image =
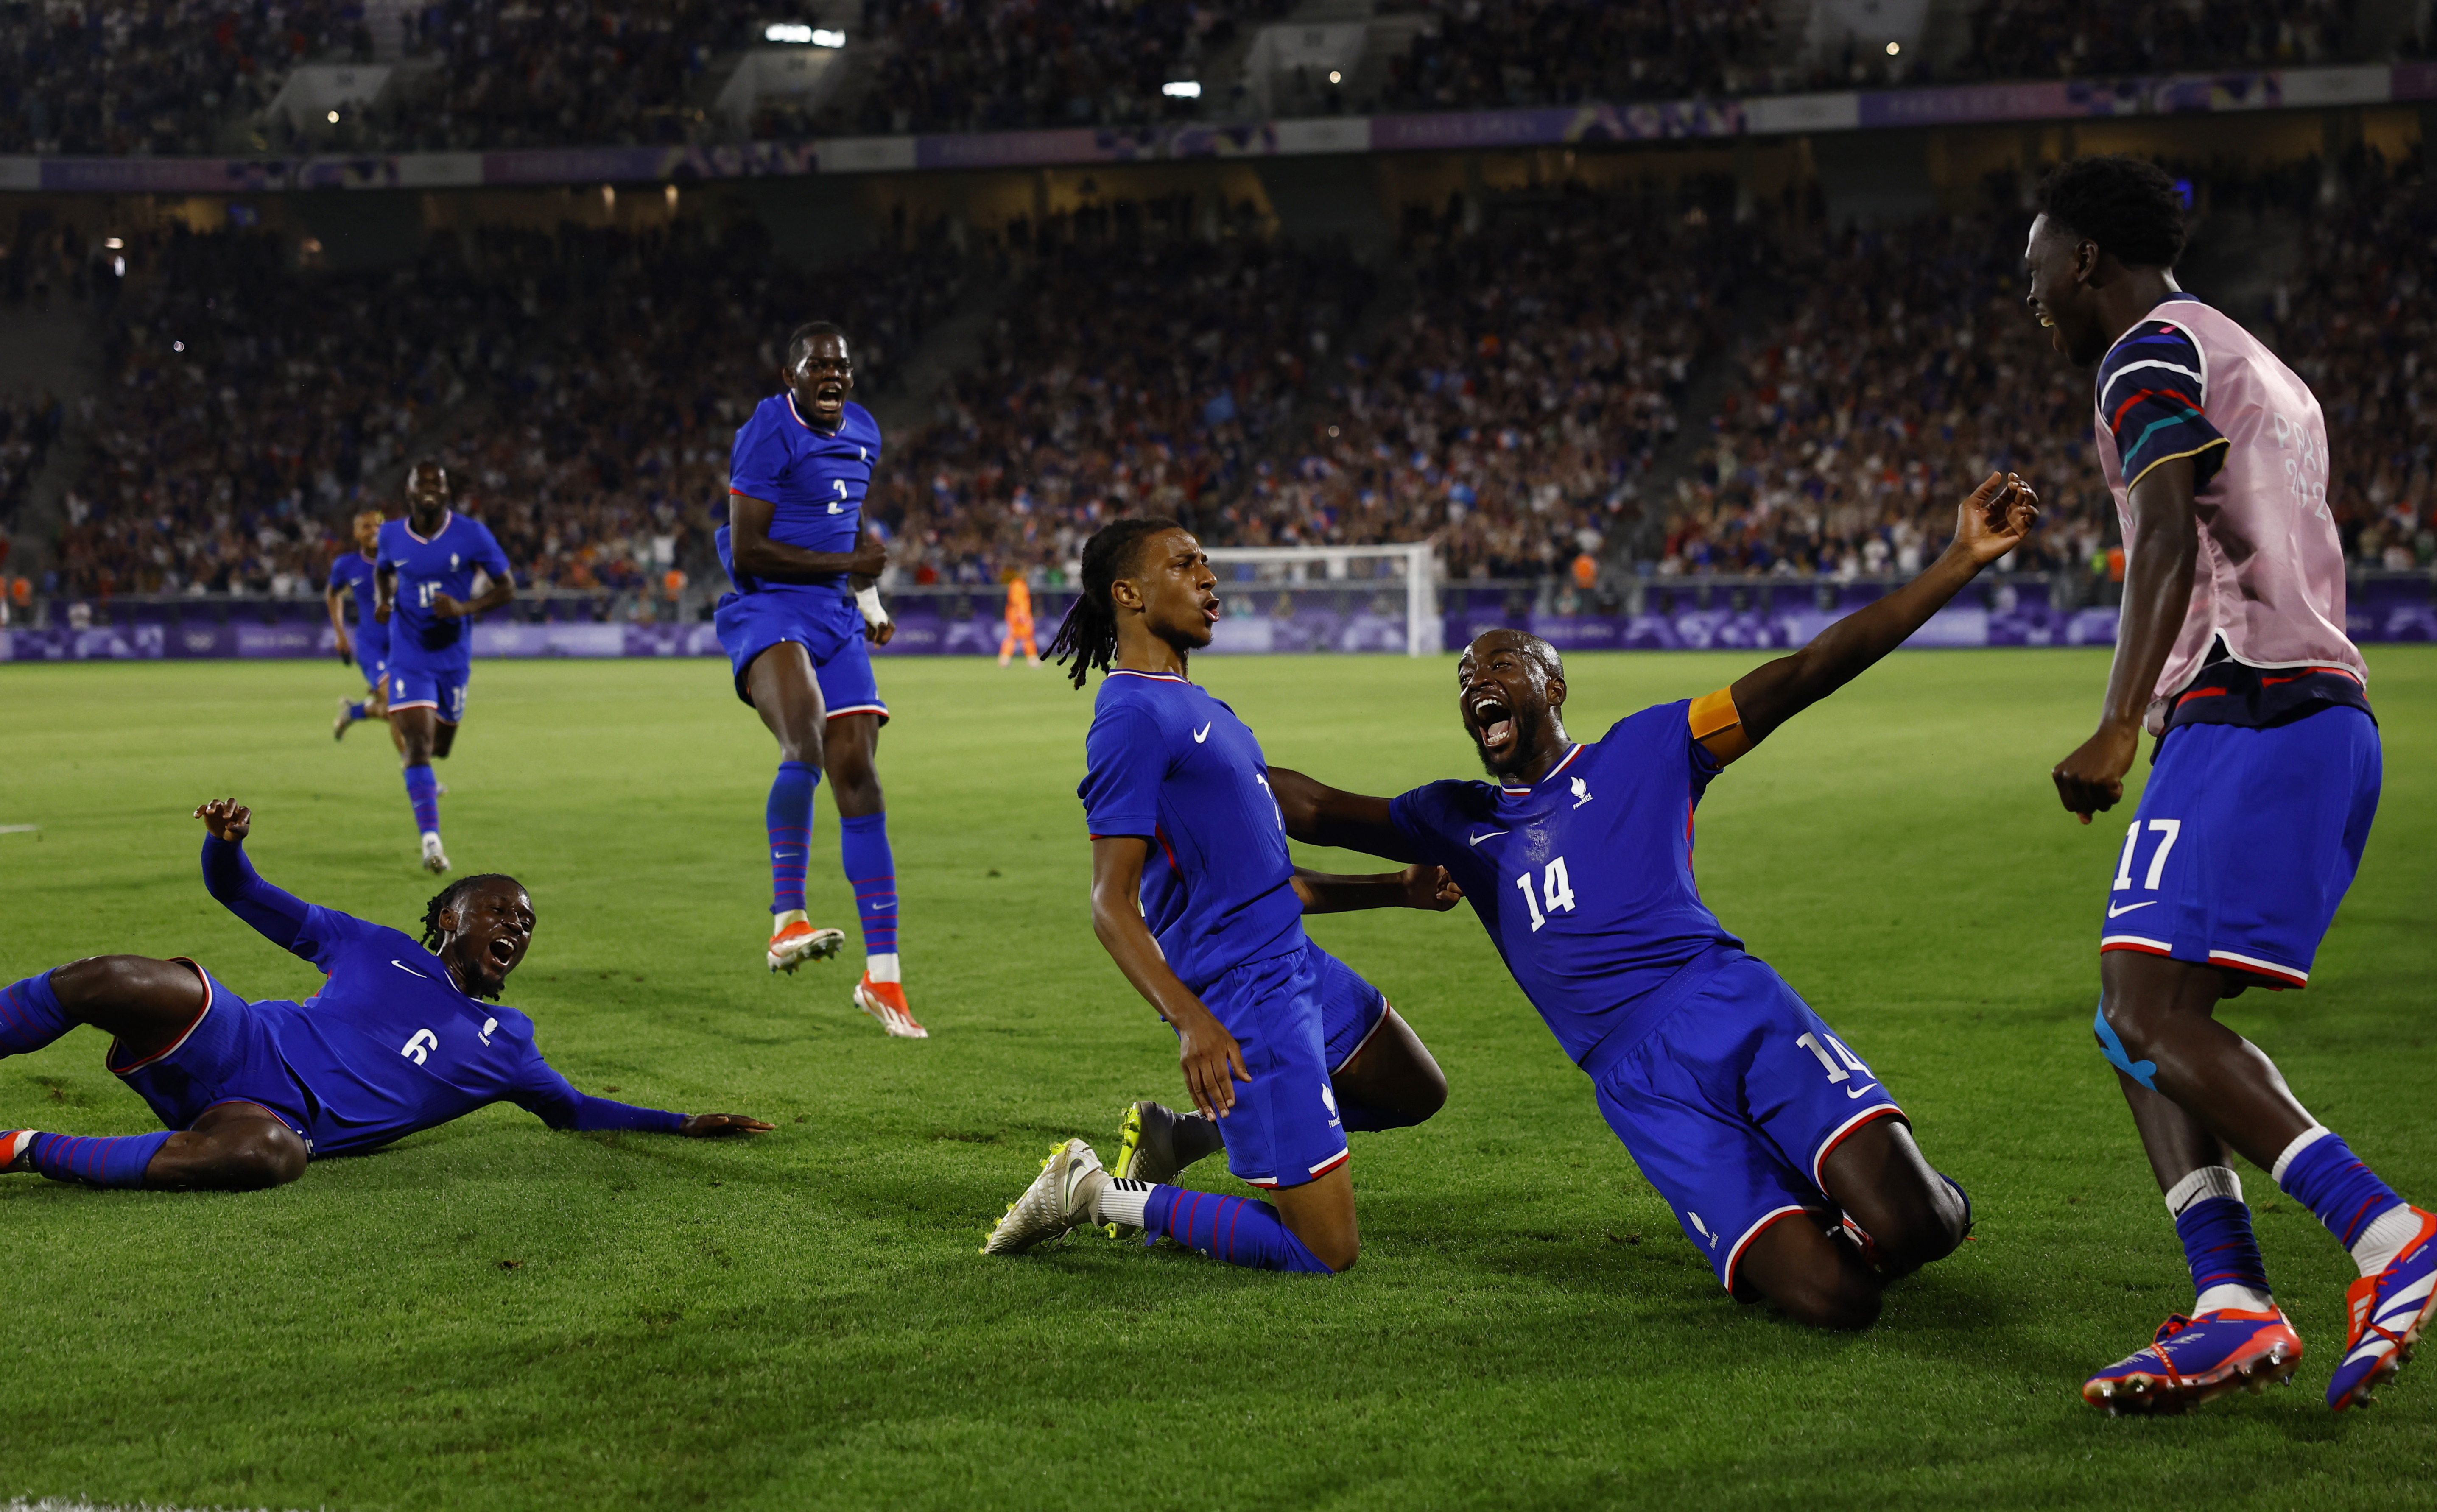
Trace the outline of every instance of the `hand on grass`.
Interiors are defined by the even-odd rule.
[[[251,816],[250,808],[233,799],[210,800],[198,808],[192,816],[204,821],[209,834],[227,843],[242,843],[250,833]]]
[[[688,1138],[714,1138],[739,1134],[771,1132],[776,1125],[747,1116],[731,1114],[699,1114],[687,1117],[677,1132]]]

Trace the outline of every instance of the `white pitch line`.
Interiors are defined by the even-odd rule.
[[[0,825],[0,834],[27,833],[39,832],[42,826],[35,825]]]

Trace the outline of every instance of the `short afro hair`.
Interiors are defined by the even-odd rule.
[[[826,321],[813,321],[799,325],[790,333],[785,349],[785,366],[792,368],[815,339],[824,337],[835,337],[843,343],[848,340],[847,333],[839,324]]]
[[[2092,242],[2128,267],[2172,269],[2185,247],[2184,202],[2174,180],[2153,163],[2123,155],[2102,155],[2060,163],[2046,177],[2040,189],[2040,206],[2051,221]]]

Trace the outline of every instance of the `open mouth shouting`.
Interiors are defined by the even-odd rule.
[[[1487,757],[1494,762],[1501,761],[1515,751],[1518,743],[1517,722],[1514,713],[1503,693],[1494,688],[1482,688],[1468,694],[1465,701],[1465,713],[1477,743]]]

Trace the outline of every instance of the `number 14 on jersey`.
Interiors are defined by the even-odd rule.
[[[1515,879],[1515,884],[1521,893],[1531,918],[1531,930],[1536,933],[1552,915],[1559,912],[1572,912],[1575,907],[1575,896],[1571,889],[1565,859],[1561,856],[1552,860],[1542,872],[1540,895],[1535,898],[1533,876],[1528,872]]]

